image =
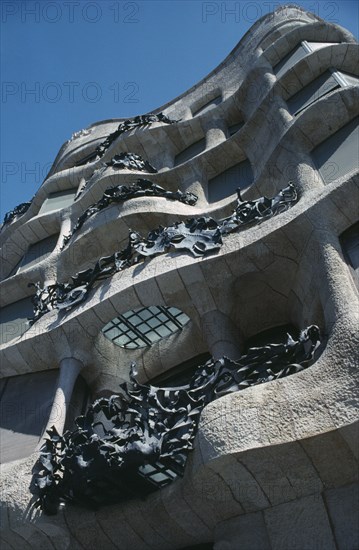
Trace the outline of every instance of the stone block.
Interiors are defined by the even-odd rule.
[[[248,514],[234,518],[218,524],[215,531],[215,539],[214,550],[271,550],[271,546],[269,541],[266,527],[262,512]]]
[[[325,500],[333,530],[338,550],[354,550],[359,548],[359,516],[358,512],[359,492],[358,484],[353,484],[342,487],[325,491],[323,498]]]
[[[327,512],[322,499],[320,495],[309,496],[268,509],[264,511],[264,516],[271,548],[278,550],[336,550],[336,547]]]
[[[320,435],[314,438],[310,438],[300,441],[301,445],[312,461],[323,483],[326,488],[335,487],[353,482],[358,478],[358,465],[349,447],[337,431],[332,431]]]

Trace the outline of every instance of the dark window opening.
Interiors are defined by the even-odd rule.
[[[182,151],[175,157],[174,164],[176,166],[182,164],[192,158],[196,156],[205,150],[206,146],[204,137],[202,139],[192,144],[188,147]]]
[[[0,449],[1,455],[1,463],[11,462],[28,456],[35,451],[36,446],[48,422],[55,393],[58,370],[51,370],[16,376],[0,380],[0,396],[1,415],[0,428],[1,445]]]
[[[325,183],[330,183],[354,171],[357,172],[359,167],[358,151],[359,149],[359,134],[358,127],[359,117],[358,116],[320,144],[311,152],[316,166],[320,173]]]
[[[278,63],[274,66],[273,71],[277,78],[279,78],[292,67],[309,53],[300,43],[290,52]]]
[[[188,384],[193,376],[197,368],[207,362],[212,356],[208,353],[203,353],[182,363],[160,375],[150,381],[151,385],[161,387],[180,387]]]
[[[53,251],[56,246],[58,239],[59,234],[55,234],[29,246],[27,251],[18,265],[17,273],[34,266],[46,258]]]
[[[275,344],[286,343],[288,337],[287,334],[289,334],[293,339],[297,339],[299,335],[299,331],[294,325],[290,324],[280,325],[281,326],[272,327],[254,335],[247,339],[244,346],[244,354],[246,354],[250,348],[256,347],[260,347],[264,346],[268,344]]]
[[[201,115],[207,112],[216,107],[216,106],[222,102],[222,98],[220,94],[213,99],[209,101],[204,105],[198,109],[193,112],[193,117],[201,114]]]
[[[212,179],[208,181],[208,201],[211,203],[221,200],[235,193],[239,187],[239,189],[243,190],[249,187],[253,181],[253,174],[250,162],[247,159],[226,170]]]
[[[340,87],[339,83],[329,71],[328,70],[294,95],[287,101],[288,105],[289,111],[293,116],[297,115],[307,107],[332,91]]]
[[[34,313],[33,305],[30,297],[28,297],[1,308],[0,313],[0,343],[3,344],[11,340],[20,336],[30,328],[30,324],[28,319],[33,317]]]
[[[235,124],[229,126],[228,129],[228,133],[229,137],[230,137],[236,133],[243,127],[244,123],[243,121],[242,121]]]
[[[357,222],[347,230],[340,236],[340,240],[344,255],[348,263],[351,268],[352,275],[355,282],[359,289],[359,222]]]

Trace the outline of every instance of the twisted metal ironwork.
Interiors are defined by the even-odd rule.
[[[93,268],[82,271],[71,277],[71,282],[63,283],[57,282],[42,288],[40,282],[28,284],[36,288],[36,292],[32,299],[34,307],[34,317],[29,321],[33,323],[46,313],[54,309],[62,310],[71,308],[83,301],[96,283],[111,276],[116,273],[139,263],[149,257],[153,257],[167,252],[172,249],[190,252],[195,257],[199,257],[220,249],[223,243],[222,237],[243,227],[260,222],[284,211],[297,202],[298,195],[293,183],[289,182],[288,186],[282,190],[272,199],[264,197],[251,201],[242,201],[239,192],[236,207],[232,215],[219,221],[209,217],[192,218],[185,221],[177,222],[168,227],[161,226],[150,232],[146,239],[134,231],[130,231],[128,244],[126,248],[109,256],[100,258]]]
[[[79,166],[101,159],[106,151],[115,140],[123,133],[139,128],[144,128],[156,122],[161,122],[167,124],[177,123],[177,120],[172,120],[162,113],[155,114],[151,113],[149,114],[141,115],[137,116],[132,119],[128,119],[120,123],[117,129],[106,137],[106,139],[99,145],[98,145],[94,151],[77,163],[77,166]]]
[[[139,155],[132,153],[123,152],[118,155],[115,155],[108,163],[103,163],[99,168],[95,170],[91,176],[79,190],[74,198],[77,200],[89,186],[100,178],[106,171],[110,167],[116,170],[119,169],[125,169],[150,173],[157,173],[157,169],[152,166],[147,160],[145,160]]]
[[[6,225],[8,225],[11,223],[17,218],[21,217],[28,210],[32,203],[32,199],[31,201],[22,203],[18,205],[12,210],[8,212],[5,214],[3,222],[0,228],[0,232]]]
[[[192,193],[188,192],[184,193],[178,190],[175,192],[169,191],[154,183],[149,180],[141,178],[131,185],[119,185],[110,187],[106,189],[101,199],[86,209],[83,214],[79,217],[72,230],[67,236],[64,236],[62,250],[71,239],[80,229],[87,219],[102,210],[115,203],[121,203],[133,198],[148,196],[149,197],[163,197],[167,199],[176,200],[189,205],[194,205],[197,201],[198,197]]]
[[[121,393],[97,400],[88,409],[85,415],[76,419],[76,429],[59,435],[53,426],[49,431],[34,472],[31,490],[37,498],[37,504],[48,514],[55,514],[60,501],[68,501],[85,506],[96,507],[145,494],[162,487],[177,477],[183,475],[188,454],[193,448],[201,412],[208,403],[222,396],[299,372],[310,365],[320,344],[319,328],[312,325],[301,332],[296,341],[288,334],[287,342],[252,348],[238,360],[234,361],[224,357],[216,361],[212,359],[197,368],[188,384],[180,387],[164,388],[139,383],[136,379],[135,364],[131,365],[130,382],[121,385]],[[167,480],[159,481],[145,473],[150,465],[151,471],[168,473]]]

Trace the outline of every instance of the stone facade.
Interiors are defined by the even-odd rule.
[[[127,128],[103,147],[103,143],[125,121],[111,120],[96,123],[63,145],[49,174],[31,202],[8,220],[0,235],[2,249],[1,298],[3,307],[1,357],[2,440],[4,452],[2,471],[2,548],[125,549],[305,550],[354,550],[359,548],[357,503],[358,445],[357,385],[358,269],[358,173],[358,45],[350,33],[296,7],[285,6],[256,22],[226,59],[201,82],[157,111],[176,123],[159,120]],[[323,340],[314,364],[300,373],[223,396],[205,407],[184,477],[143,499],[137,498],[91,511],[71,505],[61,507],[57,515],[47,516],[34,507],[29,487],[44,428],[55,425],[59,432],[82,408],[84,399],[111,395],[129,377],[129,365],[135,360],[140,382],[156,380],[197,358],[206,356],[237,358],[266,331],[279,327],[301,329],[313,323],[319,326]],[[217,252],[195,257],[187,252],[174,250],[118,272],[91,288],[83,301],[64,311],[55,307],[28,326],[34,289],[27,284],[40,281],[41,288],[67,280],[127,245],[129,229],[144,235],[155,228],[202,216],[223,219],[233,211],[238,185],[244,201],[274,196],[292,180],[300,196],[297,203],[277,216],[227,235]],[[152,307],[177,308],[190,318],[183,328],[142,347],[117,345],[102,329],[113,319],[135,309]],[[110,186],[132,184],[143,177],[171,192],[191,193],[199,197],[195,205],[162,196],[140,195],[99,209],[67,240],[82,213],[99,201]],[[152,165],[156,172],[130,164],[116,168],[110,160],[129,151]]]

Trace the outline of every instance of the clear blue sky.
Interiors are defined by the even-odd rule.
[[[30,199],[44,179],[60,147],[74,132],[97,121],[109,118],[129,117],[155,109],[185,91],[205,76],[222,61],[256,20],[284,2],[257,1],[218,1],[186,0],[88,1],[84,0],[42,1],[1,1],[1,77],[2,83],[1,106],[1,221],[5,212],[22,202]],[[339,0],[335,2],[326,1],[304,1],[297,4],[327,20],[345,26],[358,38],[358,5],[356,1]]]

